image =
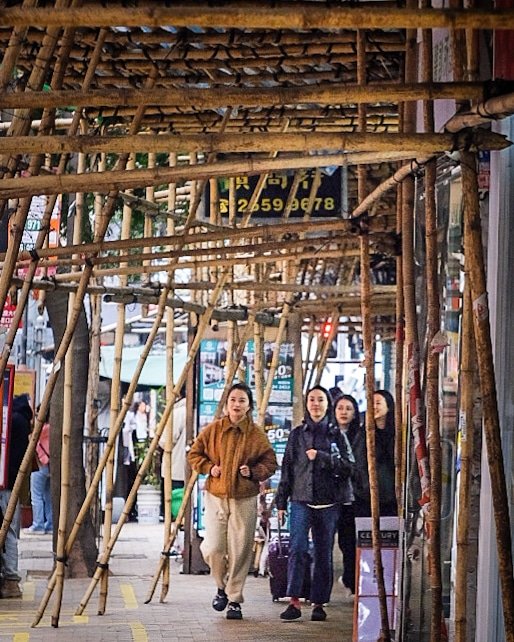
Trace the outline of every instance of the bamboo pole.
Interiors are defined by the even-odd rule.
[[[197,333],[189,351],[182,373],[176,383],[172,393],[166,404],[163,414],[155,430],[155,434],[137,474],[136,479],[131,489],[115,529],[97,563],[97,569],[76,611],[76,615],[81,615],[86,607],[93,592],[108,562],[114,546],[127,519],[131,508],[136,498],[137,492],[152,460],[153,454],[171,413],[177,396],[185,382],[187,373],[193,362],[200,345],[203,333],[209,323],[215,305],[223,286],[223,282],[228,276],[228,272],[224,269],[220,276],[217,288],[212,292],[209,303],[198,324]]]
[[[374,340],[372,320],[370,308],[371,298],[371,271],[369,237],[366,226],[361,224],[360,245],[360,268],[362,332],[366,378],[366,418],[365,423],[371,510],[372,530],[372,542],[374,557],[374,572],[376,577],[379,601],[380,619],[380,642],[390,642],[391,639],[381,546],[379,493],[375,449],[375,424],[372,412],[374,405],[375,373]],[[360,29],[357,33],[357,80],[360,85],[365,86],[367,82],[365,40],[364,32]],[[357,169],[357,181],[358,201],[361,202],[365,199],[367,178],[365,168],[360,165]],[[360,132],[366,132],[366,121],[367,107],[365,103],[358,105],[358,128]]]
[[[260,226],[234,228],[231,232],[225,228],[221,230],[196,233],[189,232],[189,228],[178,234],[160,237],[161,245],[178,245],[198,243],[208,240],[232,240],[244,237],[251,238],[262,236],[270,239],[284,233],[297,233],[305,231],[312,231],[321,232],[336,231],[345,232],[350,234],[355,233],[355,223],[347,219],[341,219],[329,220],[304,221],[281,223],[266,226],[265,230]],[[155,239],[143,238],[136,238],[128,240],[124,240],[84,243],[78,248],[70,246],[42,249],[38,253],[41,259],[52,256],[63,257],[78,252],[88,255],[103,251],[107,252],[151,246],[155,244]],[[370,232],[384,232],[384,223],[378,218],[372,219],[370,221]],[[27,250],[19,253],[19,261],[29,260],[33,258]],[[0,254],[0,260],[5,260],[5,254]]]
[[[406,448],[407,440],[403,414],[404,400],[404,388],[403,384],[404,362],[405,319],[404,300],[402,257],[400,252],[397,252],[396,261],[396,291],[395,314],[396,318],[395,339],[395,397],[396,401],[395,406],[395,493],[397,501],[399,515],[403,517],[404,509],[404,486],[406,463]],[[402,187],[397,185],[397,201],[396,210],[397,216],[396,231],[399,239],[401,234],[402,224]]]
[[[414,262],[414,212],[415,184],[413,176],[409,174],[402,183],[402,255],[403,287],[405,302],[405,339],[407,354],[407,361],[409,388],[410,427],[413,437],[414,447],[420,478],[422,495],[419,504],[424,505],[429,501],[430,481],[430,473],[427,456],[424,417],[421,394],[419,355],[419,341],[417,327],[417,319]],[[416,35],[415,31],[409,31],[406,36],[407,43],[405,73],[405,79],[408,83],[417,77]],[[408,132],[416,130],[416,105],[412,102],[406,102],[404,106],[404,131]]]
[[[9,39],[9,42],[4,51],[3,59],[0,68],[0,93],[4,94],[8,84],[11,79],[13,71],[16,65],[16,62],[28,32],[28,25],[14,28]],[[22,7],[29,10],[36,6],[38,0],[23,0]]]
[[[432,28],[451,29],[464,28],[487,29],[514,29],[514,12],[509,9],[476,9],[470,10],[426,9],[362,7],[349,7],[312,6],[307,3],[295,3],[294,7],[286,3],[263,3],[257,6],[249,2],[239,2],[231,6],[215,7],[206,5],[194,6],[179,4],[168,7],[148,2],[148,6],[136,8],[124,7],[122,17],[118,8],[94,5],[65,10],[53,8],[5,8],[0,16],[0,26],[43,26],[98,27],[117,26],[121,23],[128,27],[160,27],[164,24],[187,28],[192,24],[207,28],[220,27],[228,29],[282,29],[293,30],[318,29],[327,30],[350,29],[401,29]]]
[[[479,129],[475,132],[457,133],[360,133],[316,132],[256,133],[168,134],[105,135],[53,136],[6,136],[2,146],[4,153],[112,153],[146,152],[150,154],[170,152],[246,153],[268,152],[278,149],[282,152],[307,153],[320,150],[327,152],[401,152],[411,157],[453,151],[473,144],[482,149],[504,149],[510,144],[502,134]],[[148,171],[153,168],[149,162]]]
[[[120,384],[121,378],[122,356],[124,341],[126,314],[125,304],[117,304],[117,317],[114,341],[113,369],[111,382],[109,428],[108,438],[115,430],[116,422],[120,409],[120,401],[121,391]],[[106,494],[103,528],[102,533],[103,551],[110,538],[112,526],[114,478],[115,463],[114,458],[115,450],[111,449],[106,462],[105,474]],[[99,594],[98,615],[105,615],[108,593],[109,573],[103,573]],[[120,239],[130,239],[132,208],[124,203],[122,214],[121,230]],[[127,161],[127,170],[132,169],[135,165],[135,158],[132,154]],[[121,288],[127,285],[127,278],[123,275],[119,276]]]
[[[498,550],[500,583],[502,595],[506,642],[514,642],[514,587],[508,494],[506,485],[502,449],[502,443],[497,401],[487,295],[484,256],[482,243],[479,199],[476,167],[477,159],[473,153],[467,152],[461,155],[464,224],[464,240],[465,256],[469,258],[469,269],[473,315],[474,332],[483,405],[484,427],[491,484]]]
[[[261,323],[255,322],[254,325],[254,366],[255,388],[256,405],[259,409],[261,406],[264,393],[264,328]]]
[[[310,358],[311,350],[312,343],[315,331],[316,319],[314,316],[312,316],[309,323],[309,328],[308,332],[306,354],[305,361],[303,371],[303,376],[302,378],[304,382],[307,377],[307,373],[309,369]]]
[[[206,180],[212,177],[225,177],[245,175],[253,175],[288,169],[304,169],[342,164],[353,165],[399,161],[416,157],[415,153],[391,151],[389,152],[355,152],[313,155],[292,154],[278,158],[252,158],[243,160],[210,162],[191,166],[171,168],[160,167],[152,170],[143,169],[126,172],[113,170],[105,174],[90,172],[87,179],[82,177],[70,175],[56,176],[37,176],[26,178],[4,178],[0,184],[0,199],[22,198],[39,194],[50,194],[92,190],[99,191],[122,190],[183,180]]]
[[[461,462],[456,535],[457,549],[455,587],[455,642],[467,642],[467,617],[468,605],[467,601],[468,551],[468,543],[470,519],[470,506],[472,475],[472,464],[474,447],[473,388],[475,360],[473,340],[473,325],[470,290],[469,267],[469,256],[465,266],[466,276],[463,303],[462,337],[461,374],[461,411],[459,417],[461,440]]]
[[[191,260],[196,257],[208,260],[218,260],[224,256],[228,256],[232,254],[265,253],[272,251],[281,252],[297,249],[301,250],[305,247],[310,250],[315,244],[327,249],[341,247],[340,253],[345,256],[352,256],[356,252],[357,240],[354,233],[348,238],[337,239],[325,236],[307,237],[303,235],[297,239],[288,239],[285,245],[284,240],[274,241],[256,239],[250,246],[243,238],[239,243],[228,244],[213,249],[202,247],[190,247],[186,252],[178,249],[149,252],[131,252],[130,257],[130,265],[136,266],[147,265],[149,260],[157,259],[180,258],[184,256],[184,260]],[[61,268],[71,265],[83,265],[83,258],[68,258],[42,259],[39,264],[40,268],[57,267]],[[376,251],[389,252],[395,249],[394,244],[390,236],[383,233],[375,234],[374,243]],[[107,255],[91,259],[92,265],[99,266],[107,264],[111,266],[121,261],[126,262],[121,255],[111,255]],[[28,265],[28,261],[20,261],[17,265],[21,267]],[[204,275],[204,283],[209,275]]]
[[[65,548],[68,514],[68,502],[70,486],[70,443],[72,431],[71,418],[72,418],[73,386],[74,338],[72,334],[64,362],[64,382],[61,457],[59,513],[55,563],[56,587],[56,593],[51,620],[52,627],[58,628],[64,587],[65,566],[67,559]],[[73,245],[79,245],[82,239],[82,223],[84,212],[84,194],[76,194],[76,208],[73,229]],[[73,319],[73,312],[76,294],[72,292],[68,298],[67,322],[71,323]],[[86,169],[86,159],[84,155],[80,154],[77,161],[77,173],[84,173]]]
[[[322,375],[326,365],[328,356],[332,343],[337,337],[339,329],[339,310],[336,308],[329,317],[331,322],[330,330],[327,337],[323,337],[321,352],[316,364],[316,375],[314,385],[320,385]]]
[[[374,377],[374,352],[370,302],[370,278],[369,245],[366,234],[362,234],[361,281],[362,332],[364,348],[366,375],[366,392],[367,408],[365,424],[366,435],[367,460],[370,491],[372,530],[372,537],[374,557],[374,571],[376,576],[379,599],[381,628],[379,642],[387,642],[391,641],[384,578],[384,572],[381,551],[380,526],[380,515],[375,443],[375,424],[372,411],[373,407]]]
[[[242,107],[313,104],[322,105],[373,103],[394,103],[405,100],[468,99],[483,101],[489,91],[484,82],[470,82],[408,83],[400,84],[380,82],[371,83],[366,87],[349,83],[342,88],[331,83],[322,83],[316,86],[260,88],[214,87],[207,89],[194,89],[156,88],[150,91],[121,87],[114,89],[98,89],[83,91],[68,90],[23,92],[0,95],[0,109],[29,108],[57,108],[67,105],[82,107],[114,107],[118,109],[125,106],[170,106],[210,110],[236,104]]]
[[[162,467],[164,475],[164,522],[163,547],[171,535],[172,523],[171,505],[172,497],[172,478],[173,474],[172,463],[172,451],[175,446],[173,440],[174,415],[170,412],[170,417],[165,427],[165,436]],[[166,314],[166,398],[172,394],[174,386],[174,342],[175,326],[174,309],[167,308]],[[170,561],[168,555],[164,561],[162,587],[160,601],[164,602],[169,589],[170,579]],[[170,183],[168,187],[168,210],[173,211],[176,205],[176,183]],[[167,219],[166,231],[169,236],[175,232],[175,223],[172,217]],[[170,152],[168,162],[171,168],[177,163],[177,155]]]
[[[430,501],[428,515],[429,536],[428,540],[430,565],[431,610],[430,637],[431,642],[441,642],[443,630],[445,626],[443,613],[442,594],[441,535],[442,465],[439,413],[439,363],[440,348],[433,343],[441,323],[440,314],[438,266],[438,247],[437,238],[438,230],[435,188],[436,182],[436,162],[432,158],[425,167],[425,220],[426,254],[427,330],[426,401],[427,423],[430,460]],[[432,51],[433,47],[432,33],[426,29],[422,33],[422,79],[429,83],[432,79],[433,59]],[[434,132],[434,113],[433,104],[427,101],[423,104],[425,132]],[[430,6],[430,0],[420,0],[423,8]]]

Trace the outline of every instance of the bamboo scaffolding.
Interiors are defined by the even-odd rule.
[[[236,104],[240,107],[313,104],[323,105],[371,103],[393,103],[407,99],[418,100],[453,99],[470,99],[481,102],[485,99],[488,90],[482,82],[471,82],[407,83],[400,85],[391,83],[375,82],[365,87],[349,83],[342,87],[335,86],[331,83],[314,87],[304,86],[300,87],[260,88],[213,87],[208,90],[184,88],[156,88],[147,92],[133,88],[97,89],[85,91],[62,90],[50,92],[24,92],[0,95],[0,109],[27,108],[58,108],[68,104],[79,107],[110,106],[120,109],[125,106],[150,106],[190,108],[210,110]]]
[[[297,30],[312,29],[330,30],[345,29],[414,29],[419,28],[466,29],[514,29],[514,12],[509,9],[472,9],[468,10],[426,9],[362,7],[320,7],[304,3],[295,3],[293,7],[285,3],[263,3],[258,6],[247,2],[239,2],[224,7],[176,5],[170,9],[152,3],[148,6],[135,8],[124,7],[121,23],[129,27],[172,25],[176,27],[188,27],[193,24],[205,28],[220,27],[230,29],[293,29]],[[5,8],[0,17],[0,26],[10,26],[15,27],[28,25],[39,26],[99,27],[116,26],[120,24],[120,9],[97,5],[65,10],[53,8]]]
[[[461,409],[459,420],[461,453],[460,458],[461,463],[456,536],[457,550],[455,586],[455,642],[466,642],[468,635],[467,627],[468,619],[467,583],[468,567],[468,543],[470,519],[470,506],[472,475],[472,465],[474,446],[473,389],[475,362],[469,267],[470,260],[468,256],[465,266],[466,275],[463,299],[461,372]]]
[[[54,359],[53,370],[48,380],[44,395],[31,437],[15,486],[18,482],[22,469],[30,462],[34,452],[48,408],[49,401],[57,380],[57,374],[61,366],[61,361],[65,356],[74,333],[92,271],[92,266],[86,263],[77,290],[72,314],[69,316],[67,325]],[[107,230],[110,219],[114,210],[116,199],[116,193],[110,193],[104,205],[95,233],[95,242],[102,242]],[[63,558],[67,556],[71,547],[67,545],[74,542],[78,532],[75,527],[79,518],[83,520],[85,513],[89,507],[98,484],[98,481],[96,485],[92,484],[89,489],[84,504],[88,503],[82,516],[80,510],[64,548]],[[57,574],[55,570],[50,578],[46,592],[36,616],[33,626],[37,625],[43,614],[57,581]],[[131,128],[133,133],[137,130],[144,112],[141,108],[134,118]],[[128,156],[119,156],[116,167],[125,168],[128,160]],[[152,86],[156,78],[156,74],[152,73],[146,82],[148,87]]]
[[[491,484],[499,563],[499,571],[505,627],[505,635],[507,642],[514,642],[514,585],[508,496],[503,463],[502,446],[496,391],[485,274],[484,256],[482,243],[479,199],[476,166],[477,158],[472,152],[465,152],[461,156],[464,226],[464,242],[465,256],[469,257],[469,271],[473,312],[473,322],[483,407],[484,427]]]
[[[413,157],[412,153],[391,151],[387,152],[350,152],[341,154],[309,155],[290,155],[278,158],[251,159],[198,164],[193,167],[160,168],[135,170],[131,172],[111,171],[105,174],[90,172],[86,178],[71,175],[55,176],[37,176],[28,178],[4,179],[0,182],[0,199],[19,198],[42,194],[64,193],[92,189],[99,191],[122,190],[183,180],[206,180],[213,177],[225,177],[245,175],[253,175],[289,169],[303,169],[343,164],[354,165],[406,160]]]
[[[309,323],[309,327],[308,332],[306,354],[305,361],[303,366],[302,379],[304,383],[306,381],[307,373],[309,369],[310,358],[312,343],[315,331],[316,320],[315,316],[312,316]]]
[[[37,261],[33,260],[28,265],[21,290],[18,294],[18,304],[14,313],[11,325],[6,336],[4,345],[0,359],[0,376],[2,376],[9,358],[17,331],[29,294],[34,276],[38,265]],[[36,253],[42,249],[48,234],[50,218],[56,201],[57,195],[49,197],[42,219],[40,231],[36,239],[35,246]],[[105,36],[105,30],[100,31],[83,83],[83,88],[87,89],[91,83],[96,65],[100,56]],[[77,113],[73,118],[69,128],[69,133],[73,135],[77,132],[80,124],[81,114]],[[66,169],[67,157],[61,157],[57,170],[57,174],[62,174]],[[5,269],[2,264],[2,274]]]
[[[121,153],[138,152],[157,153],[186,151],[191,152],[226,153],[269,152],[277,149],[283,152],[298,152],[307,153],[320,150],[327,152],[401,152],[409,157],[453,151],[471,146],[481,149],[500,150],[511,145],[502,134],[480,129],[472,132],[440,133],[322,133],[316,132],[189,134],[140,134],[129,136],[112,135],[44,136],[7,136],[2,143],[3,151],[11,153]],[[149,163],[148,171],[154,166]]]
[[[134,483],[127,498],[119,520],[103,552],[99,557],[95,573],[76,611],[76,615],[81,615],[85,609],[94,590],[105,570],[105,566],[108,562],[114,546],[124,525],[127,520],[132,506],[136,498],[137,492],[152,460],[153,455],[173,408],[176,398],[185,382],[188,371],[192,364],[199,348],[203,333],[210,321],[211,315],[222,288],[224,279],[228,277],[226,269],[220,276],[218,287],[212,292],[209,303],[198,324],[197,333],[189,351],[183,370],[175,385],[171,396],[167,401],[161,418],[156,427],[154,436],[149,446],[138,472]]]

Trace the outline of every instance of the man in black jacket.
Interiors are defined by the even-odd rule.
[[[11,422],[8,457],[8,480],[7,489],[0,490],[0,510],[5,513],[16,477],[28,445],[30,431],[33,414],[26,395],[21,395],[14,398]],[[19,583],[21,578],[18,572],[18,539],[20,524],[19,505],[18,505],[8,530],[4,546],[0,552],[1,562],[0,567],[1,571],[0,598],[21,598],[22,592]]]

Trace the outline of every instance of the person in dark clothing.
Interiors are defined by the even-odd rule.
[[[355,564],[356,546],[354,501],[341,503],[337,527],[338,539],[338,545],[343,555],[344,569],[339,581],[343,584],[345,597],[352,597],[355,592]],[[360,421],[358,405],[353,396],[344,394],[335,401],[334,412],[337,426],[348,443],[350,450],[360,430]]]
[[[21,395],[14,398],[12,410],[8,457],[8,480],[7,489],[0,490],[0,510],[5,513],[18,472],[28,445],[33,414],[26,395]],[[19,504],[18,503],[6,536],[4,549],[0,551],[1,562],[0,566],[2,575],[0,585],[0,598],[20,598],[22,593],[19,583],[21,578],[18,572],[18,539],[20,524]]]
[[[380,516],[397,516],[397,505],[395,491],[395,463],[394,459],[395,437],[394,412],[394,401],[392,396],[387,390],[377,390],[374,394],[374,406],[373,410],[375,425],[376,464],[377,469]],[[367,458],[366,435],[365,429],[363,427],[358,434],[353,444],[353,450],[356,462],[356,473],[354,478],[355,512],[357,517],[371,517],[371,505]]]
[[[332,553],[340,504],[353,500],[351,477],[353,470],[353,459],[343,436],[333,421],[331,398],[327,390],[320,386],[313,386],[306,395],[306,411],[303,423],[292,430],[289,436],[282,464],[280,480],[275,499],[279,521],[283,522],[289,499],[290,503],[290,554],[288,562],[288,580],[287,593],[290,597],[290,604],[280,616],[282,620],[293,620],[301,617],[299,598],[303,585],[309,559],[309,531],[312,535],[313,547],[313,558],[310,600],[313,605],[311,620],[324,621],[327,617],[322,605],[330,600],[333,581],[333,568]]]

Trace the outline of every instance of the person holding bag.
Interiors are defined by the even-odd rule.
[[[288,502],[290,500],[290,554],[288,562],[288,582],[287,593],[291,602],[279,617],[284,620],[294,620],[301,617],[300,598],[309,557],[309,531],[312,535],[313,553],[310,600],[313,605],[311,621],[324,621],[327,617],[323,605],[329,602],[333,583],[333,550],[335,534],[341,504],[353,500],[351,477],[353,470],[353,462],[348,453],[346,441],[333,420],[331,396],[323,386],[316,385],[307,392],[305,405],[306,409],[303,423],[292,430],[289,436],[282,464],[281,477],[275,499],[279,521],[283,524]]]

